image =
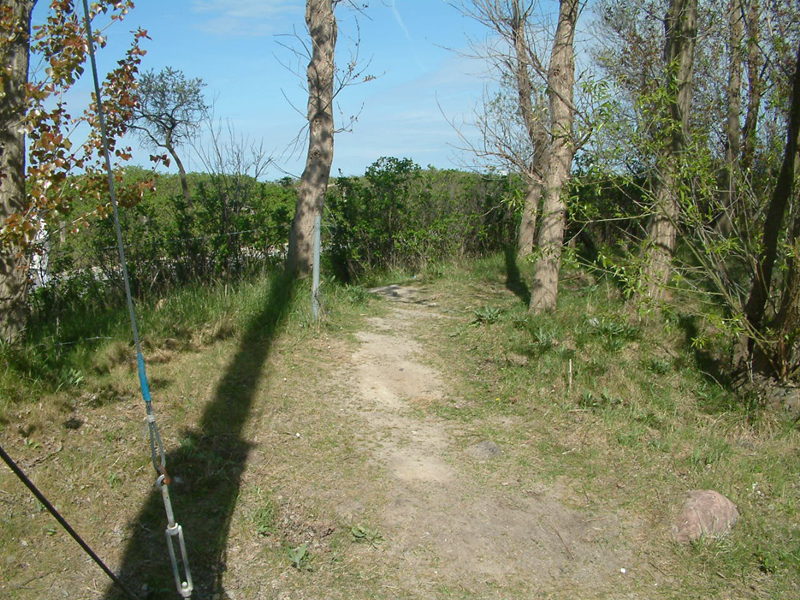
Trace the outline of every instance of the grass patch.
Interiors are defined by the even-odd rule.
[[[647,597],[699,596],[753,592],[760,597],[789,598],[798,594],[800,530],[796,517],[800,495],[800,433],[786,418],[744,401],[719,383],[720,377],[709,378],[708,355],[699,358],[691,341],[705,332],[694,330],[688,338],[677,307],[661,316],[641,317],[621,300],[613,285],[602,280],[587,280],[587,276],[564,276],[557,313],[531,317],[519,294],[508,286],[507,261],[498,256],[462,266],[430,285],[448,306],[457,307],[458,321],[428,337],[439,350],[439,369],[454,371],[455,400],[432,409],[441,417],[457,420],[474,435],[501,442],[512,449],[503,479],[554,481],[565,478],[581,491],[586,506],[626,511],[654,524],[655,538],[662,541],[650,548],[665,571],[683,577],[682,585]],[[729,537],[683,549],[670,541],[669,518],[685,490],[713,488],[735,501],[743,517]],[[523,264],[515,277],[518,283],[532,280],[531,266]],[[493,467],[477,465],[490,480]]]
[[[334,376],[354,353],[354,334],[388,308],[365,290],[377,284],[424,281],[426,293],[435,297],[440,318],[426,320],[415,336],[448,382],[449,392],[441,399],[415,404],[408,418],[442,420],[453,425],[455,447],[445,452],[458,476],[474,475],[486,495],[523,508],[544,488],[563,490],[563,503],[593,522],[600,515],[615,515],[649,533],[635,550],[663,573],[664,587],[642,583],[624,592],[631,597],[797,597],[799,584],[800,440],[794,423],[754,405],[744,406],[726,388],[707,377],[676,318],[643,319],[622,302],[614,285],[567,274],[557,314],[531,317],[523,300],[530,265],[509,278],[507,258],[499,256],[472,263],[431,266],[423,273],[394,273],[355,285],[323,284],[322,319],[312,319],[308,282],[300,282],[286,304],[265,279],[184,291],[140,308],[145,348],[162,430],[176,480],[173,495],[177,518],[185,527],[196,570],[209,590],[217,577],[239,597],[430,598],[531,597],[525,582],[487,581],[477,588],[437,578],[435,555],[397,554],[401,535],[426,533],[387,522],[393,502],[381,467],[367,449],[372,442],[357,417],[343,417],[342,403],[358,400],[353,378]],[[104,340],[69,338],[63,326],[44,328],[17,347],[2,349],[19,362],[3,364],[2,384],[18,394],[4,401],[2,444],[35,474],[37,482],[99,551],[154,598],[174,596],[168,565],[158,571],[152,557],[163,557],[163,508],[151,490],[154,476],[145,440],[125,312],[104,320]],[[82,589],[92,567],[8,474],[0,474],[0,543],[6,548],[0,585],[13,584],[12,598],[45,598],[54,581],[40,573],[59,573],[63,589]],[[669,540],[669,512],[688,489],[716,489],[736,502],[743,517],[730,536],[681,548]],[[493,441],[504,452],[493,460],[460,462],[461,451],[481,440]],[[574,590],[554,587],[551,597],[580,597]],[[564,531],[564,540],[553,539],[554,553],[574,543]],[[282,321],[264,311],[270,301],[282,310]],[[445,541],[433,540],[437,551],[449,551]],[[68,335],[86,335],[78,326]]]

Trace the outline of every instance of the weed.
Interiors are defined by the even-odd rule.
[[[352,304],[359,305],[366,304],[371,298],[370,292],[362,285],[357,285],[345,284],[344,291],[347,298]]]
[[[304,543],[295,547],[287,547],[287,553],[292,567],[299,570],[310,570],[310,554],[308,550],[308,544]]]
[[[603,410],[623,405],[622,399],[617,397],[612,396],[605,391],[602,391],[599,396],[597,396],[590,392],[584,392],[578,401],[578,406],[582,408],[594,410]]]
[[[589,331],[601,339],[603,347],[607,350],[615,353],[620,351],[631,341],[638,339],[640,332],[639,328],[629,325],[623,320],[609,316],[592,317],[586,321]]]
[[[531,335],[540,353],[544,353],[550,350],[555,344],[556,338],[552,330],[546,327],[540,325],[531,331]]]
[[[75,368],[67,368],[61,375],[61,384],[59,387],[63,386],[78,387],[84,382],[85,378],[82,372]]]
[[[527,315],[523,314],[513,314],[510,319],[511,324],[515,329],[524,330],[528,328],[529,321]]]
[[[352,539],[355,543],[366,543],[376,548],[383,540],[382,536],[377,529],[368,528],[362,525],[359,525],[351,527],[350,532]]]
[[[274,532],[275,528],[277,512],[277,508],[274,502],[271,498],[263,499],[261,506],[255,511],[254,519],[257,533],[262,536],[265,536]]]
[[[643,362],[643,367],[654,374],[659,375],[665,375],[672,370],[672,366],[671,361],[665,358],[652,358]]]
[[[26,436],[23,440],[24,446],[32,450],[39,448],[41,444],[38,442],[33,441],[31,438],[27,437]]]
[[[179,442],[183,451],[184,451],[187,458],[193,458],[197,451],[197,443],[195,437],[187,437],[180,438]]]
[[[118,488],[121,483],[121,479],[118,473],[110,473],[107,477],[107,482],[110,488],[113,489]]]
[[[485,306],[473,311],[474,315],[471,324],[475,326],[484,325],[489,325],[497,323],[500,319],[503,311],[495,307]]]

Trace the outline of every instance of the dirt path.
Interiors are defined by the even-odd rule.
[[[542,478],[532,469],[523,476],[507,474],[516,450],[507,443],[505,449],[478,435],[485,423],[439,417],[434,405],[458,402],[447,372],[432,367],[438,360],[432,334],[452,325],[454,317],[419,289],[390,286],[374,291],[390,301],[378,317],[368,317],[353,339],[323,332],[279,339],[268,360],[231,369],[230,356],[242,348],[235,339],[155,365],[153,380],[184,382],[162,391],[164,434],[184,483],[177,482],[173,499],[189,536],[199,600],[310,600],[397,599],[660,598],[663,580],[646,558],[647,527],[608,509],[586,507],[572,482]],[[52,481],[64,481],[63,505],[113,568],[124,571],[143,598],[175,598],[164,548],[160,500],[152,502],[152,476],[142,452],[141,421],[132,402],[93,405],[77,404],[68,409],[83,419],[79,431],[59,426],[65,415],[49,414],[50,429],[36,432],[37,440],[58,439],[58,456],[35,475],[52,489]],[[9,589],[21,600],[55,597],[57,587],[76,592],[68,597],[117,599],[118,595],[66,536],[42,530],[51,524],[18,485],[12,495],[0,494],[0,508],[13,517],[20,533],[5,534],[13,543],[0,567],[0,590]],[[247,447],[247,453],[229,451],[224,422],[214,436],[192,437],[210,403],[238,395],[246,381],[254,409],[241,419],[234,449]],[[286,550],[306,544],[313,558],[308,568],[292,568]],[[380,535],[380,543],[364,544],[350,538],[351,527],[361,524]],[[78,470],[89,446],[95,452],[91,468]],[[27,449],[30,457],[52,451],[46,446]],[[213,489],[224,502],[207,507]],[[120,366],[120,378],[129,382],[132,373]],[[108,474],[128,474],[122,485]]]
[[[609,594],[619,599],[634,590],[625,580],[625,574],[635,560],[618,518],[614,515],[593,515],[564,505],[565,490],[537,485],[535,472],[529,482],[518,482],[505,493],[490,491],[461,466],[470,461],[493,461],[503,451],[486,439],[459,451],[457,440],[463,434],[453,422],[425,415],[415,407],[440,400],[448,393],[442,375],[426,364],[426,350],[417,333],[445,318],[433,303],[411,288],[392,286],[372,290],[394,302],[386,316],[367,319],[367,328],[357,334],[361,346],[353,353],[346,376],[357,393],[345,401],[349,411],[368,422],[368,451],[385,473],[384,482],[389,500],[381,516],[388,560],[397,562],[404,585],[435,596],[437,590],[456,590],[481,597],[505,597],[550,591],[558,597],[592,597]]]

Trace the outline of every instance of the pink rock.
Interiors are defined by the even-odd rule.
[[[715,491],[707,490],[694,490],[687,493],[682,507],[675,519],[673,525],[673,530],[676,540],[680,543],[686,544],[694,541],[705,535],[712,536],[724,535],[729,531],[739,518],[739,513],[736,506],[729,499]]]

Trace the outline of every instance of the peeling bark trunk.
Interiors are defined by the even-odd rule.
[[[313,46],[311,59],[307,67],[308,93],[307,117],[309,126],[309,143],[305,168],[299,182],[296,209],[289,240],[288,267],[299,274],[307,274],[312,267],[314,218],[322,212],[325,194],[329,180],[334,148],[333,101],[334,73],[334,54],[337,35],[337,25],[334,13],[335,2],[331,0],[306,0],[306,20]]]
[[[3,96],[0,106],[0,228],[4,220],[14,214],[23,212],[26,200],[25,177],[25,138],[21,128],[25,113],[25,90],[28,79],[31,15],[36,0],[12,2],[10,7],[13,14],[13,31],[3,31],[2,67],[5,72],[0,74]],[[27,266],[22,248],[11,243],[0,242],[0,339],[12,341],[24,328],[27,312]]]
[[[739,180],[740,157],[741,109],[742,60],[741,49],[743,38],[743,0],[730,0],[728,16],[729,32],[729,75],[726,93],[728,106],[727,117],[725,125],[726,142],[725,147],[725,157],[726,163],[722,186],[722,204],[723,212],[717,224],[718,229],[724,236],[729,236],[733,230],[732,217],[731,213],[736,202],[737,188]]]
[[[539,239],[539,249],[541,253],[536,262],[529,309],[533,314],[556,309],[558,280],[566,218],[565,187],[569,180],[574,150],[572,135],[574,112],[573,98],[575,74],[573,42],[579,7],[579,0],[561,0],[558,23],[553,45],[548,75],[548,88],[551,128],[547,170],[544,183],[544,201]]]
[[[523,259],[533,253],[539,205],[542,196],[543,178],[547,141],[547,133],[541,115],[535,114],[533,102],[533,88],[530,76],[530,66],[529,47],[525,37],[526,16],[521,12],[519,0],[512,0],[512,36],[514,43],[516,64],[514,69],[520,112],[527,131],[528,138],[533,148],[533,159],[527,174],[527,189],[523,207],[518,240],[518,258]]]
[[[679,179],[678,170],[680,157],[685,147],[688,130],[688,121],[692,98],[693,63],[697,29],[697,0],[672,0],[666,19],[667,30],[664,56],[666,75],[666,84],[670,101],[664,122],[669,129],[669,138],[659,162],[654,203],[654,213],[648,225],[648,238],[645,248],[645,266],[643,276],[646,295],[653,299],[663,298],[671,271],[671,264],[675,249],[680,208],[678,191]]]

